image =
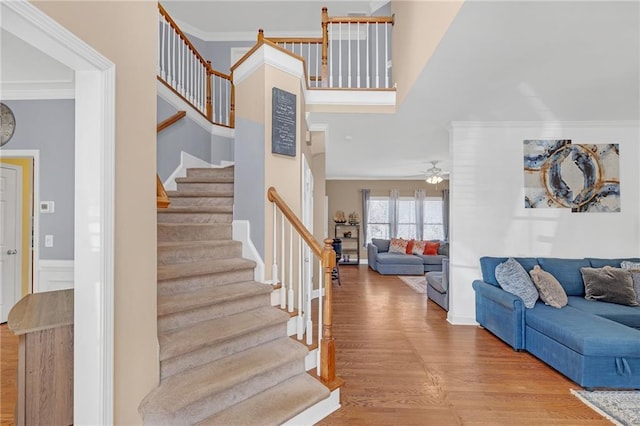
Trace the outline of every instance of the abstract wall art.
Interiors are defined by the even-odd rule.
[[[555,140],[524,140],[524,166],[525,208],[567,208],[574,212],[620,212],[619,144],[573,144],[571,140],[563,139]]]

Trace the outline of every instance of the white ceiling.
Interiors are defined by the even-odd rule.
[[[453,121],[572,121],[637,120],[640,116],[640,10],[638,1],[496,1],[467,1],[396,114],[359,114],[311,113],[311,123],[328,125],[326,142],[328,178],[401,178],[418,174],[429,167],[429,160],[443,160],[442,167],[449,168],[448,126]],[[255,33],[257,27],[288,32],[317,28],[320,7],[327,5],[331,15],[339,15],[338,11],[368,11],[381,5],[368,2],[188,2],[167,3],[167,8],[181,20],[194,19],[188,22],[204,33],[212,33],[227,29],[237,32]]]

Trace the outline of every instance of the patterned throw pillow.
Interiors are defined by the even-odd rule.
[[[634,290],[636,294],[636,299],[640,304],[640,262],[622,261],[620,266],[624,269],[630,269],[631,271]]]
[[[495,276],[498,283],[504,290],[521,298],[526,308],[533,308],[539,296],[538,292],[529,275],[519,262],[511,258],[495,267]]]
[[[546,304],[556,308],[561,308],[567,305],[568,301],[568,298],[564,289],[554,276],[548,272],[543,270],[539,265],[535,265],[533,269],[529,273],[533,282],[539,293],[540,299]]]
[[[630,270],[606,266],[602,268],[590,268],[586,267],[580,268],[585,286],[585,298],[588,299],[630,306],[639,306],[640,304],[637,299],[636,293],[634,289]]]
[[[412,255],[413,254],[420,255],[424,254],[427,242],[425,241],[416,240],[413,245]]]
[[[424,252],[425,255],[437,255],[440,244],[439,242],[434,242],[428,241],[427,240],[426,245]]]
[[[397,238],[391,239],[391,240],[388,253],[397,253],[406,254],[406,249],[409,242],[409,240],[405,240],[401,238]]]

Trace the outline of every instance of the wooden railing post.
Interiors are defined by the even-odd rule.
[[[213,117],[212,92],[212,68],[211,61],[207,61],[207,67],[206,74],[207,72],[206,85],[206,109],[207,117],[211,122]]]
[[[259,28],[257,38],[257,42],[260,43],[264,40],[264,30]]]
[[[333,247],[333,240],[329,238],[324,240],[325,245],[323,249],[322,257],[322,261],[325,277],[324,281],[325,285],[325,301],[323,308],[321,347],[321,354],[320,358],[321,368],[321,378],[324,383],[328,385],[335,381],[336,375],[335,341],[333,337],[332,328],[332,273],[336,263],[336,256]]]
[[[329,20],[327,7],[322,7],[322,46],[321,69],[322,87],[328,87],[329,82],[328,79],[328,22]]]
[[[231,74],[231,87],[230,100],[229,121],[229,127],[234,128],[235,128],[235,86],[233,83],[233,77]]]

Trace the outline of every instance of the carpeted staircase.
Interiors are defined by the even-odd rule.
[[[176,179],[178,191],[169,191],[171,207],[158,210],[158,336],[160,348],[160,384],[142,401],[139,410],[146,425],[279,425],[329,396],[329,390],[305,372],[304,359],[309,350],[287,336],[288,314],[270,304],[271,286],[253,281],[255,263],[241,257],[242,243],[232,240],[233,180],[233,167],[189,170],[187,177]]]

